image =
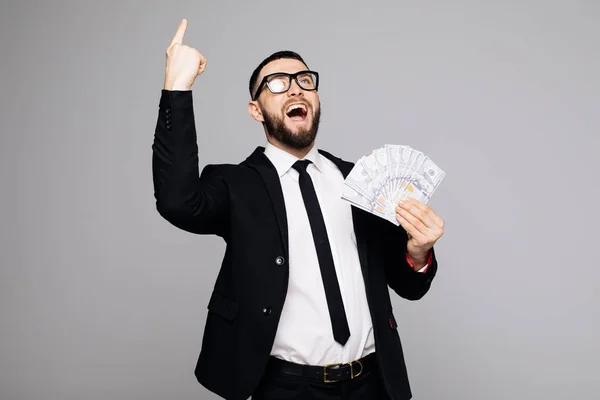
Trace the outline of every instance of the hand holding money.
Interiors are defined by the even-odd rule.
[[[428,156],[417,150],[405,145],[386,145],[382,148],[375,150],[369,155],[358,160],[354,167],[346,178],[341,198],[355,206],[387,220],[396,225],[401,225],[396,217],[396,207],[401,200],[412,198],[423,204],[427,204],[431,197],[446,175],[444,171],[433,162]]]
[[[166,51],[166,67],[164,89],[169,90],[190,90],[195,80],[204,70],[206,66],[206,59],[199,51],[183,44],[183,39],[187,26],[187,20],[183,18],[171,42]]]
[[[396,208],[396,218],[400,225],[405,229],[408,234],[409,239],[407,245],[407,251],[410,257],[416,264],[421,265],[425,264],[429,252],[433,247],[437,240],[443,235],[444,229],[444,220],[439,216],[428,206],[413,198],[409,198],[400,202]]]
[[[427,156],[409,146],[397,145],[385,145],[385,146],[360,159],[346,178],[341,198],[357,207],[404,228],[408,235],[406,251],[414,265],[419,266],[425,265],[430,251],[437,240],[443,235],[444,221],[426,204],[442,181],[446,174]]]

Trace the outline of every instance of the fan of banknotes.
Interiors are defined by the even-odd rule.
[[[395,208],[399,201],[409,198],[414,198],[425,204],[427,203],[445,176],[445,172],[427,156],[421,152],[406,145],[385,145],[384,147],[373,151],[370,155],[364,156],[358,160],[346,179],[342,195],[342,199],[359,208],[399,225],[395,217]]]

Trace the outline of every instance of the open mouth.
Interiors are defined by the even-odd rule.
[[[288,107],[286,111],[286,115],[293,121],[304,121],[306,118],[308,113],[308,109],[306,105],[297,103],[298,104],[293,104]]]

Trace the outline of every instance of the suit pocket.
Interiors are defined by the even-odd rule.
[[[225,296],[219,291],[213,291],[208,306],[208,310],[220,316],[228,321],[233,321],[237,317],[238,309],[238,304],[236,301]]]

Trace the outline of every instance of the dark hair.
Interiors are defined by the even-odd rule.
[[[256,89],[255,87],[258,83],[257,82],[258,78],[263,67],[273,61],[281,59],[294,59],[299,61],[303,63],[308,68],[306,63],[299,54],[292,51],[279,51],[272,54],[261,62],[253,72],[250,78],[249,85],[249,90],[251,99],[252,98]]]

